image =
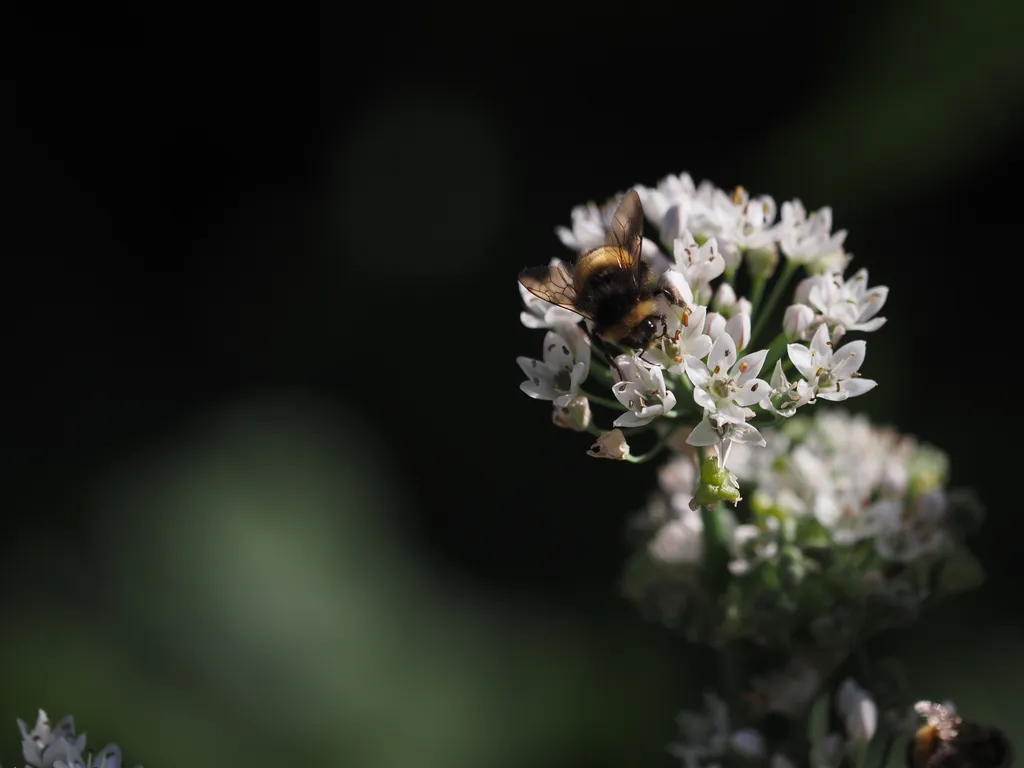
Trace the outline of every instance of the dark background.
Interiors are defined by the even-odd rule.
[[[677,15],[573,9],[518,18],[381,8],[378,17],[295,11],[225,17],[151,12],[17,18],[7,102],[7,320],[6,601],[0,715],[12,725],[0,738],[8,764],[18,749],[13,717],[73,712],[96,746],[114,739],[142,764],[309,761],[351,765],[665,765],[675,710],[694,697],[691,657],[660,628],[643,623],[616,593],[629,514],[644,503],[655,469],[588,459],[588,437],[554,429],[548,407],[521,394],[515,356],[539,353],[540,333],[520,327],[516,273],[564,252],[554,233],[574,205],[676,172],[832,209],[856,262],[891,289],[885,328],[871,336],[865,372],[881,386],[851,406],[949,451],[953,484],[976,487],[990,514],[973,547],[990,574],[984,589],[877,646],[907,656],[923,697],[946,698],[1021,735],[1022,618],[1015,594],[1021,529],[1017,491],[1018,220],[1024,97],[1021,6],[1008,1],[962,4],[950,1],[838,8],[684,4]]]

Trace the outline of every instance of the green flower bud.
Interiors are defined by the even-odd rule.
[[[716,456],[709,456],[702,463],[700,475],[700,484],[693,498],[692,506],[711,506],[721,501],[729,502],[736,506],[741,499],[736,476],[724,468],[720,467]]]

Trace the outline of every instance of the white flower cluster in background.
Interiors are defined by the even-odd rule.
[[[912,619],[937,589],[952,592],[976,586],[982,571],[962,543],[963,536],[980,522],[981,510],[970,494],[945,488],[949,460],[941,451],[840,409],[787,420],[777,429],[765,430],[765,447],[740,446],[732,453],[731,468],[748,492],[742,506],[717,508],[712,517],[728,580],[717,594],[709,593],[708,583],[685,573],[701,574],[710,557],[706,514],[696,510],[692,500],[700,485],[698,456],[691,450],[673,454],[659,471],[659,489],[637,519],[639,527],[648,533],[638,556],[644,567],[627,572],[627,592],[661,621],[682,628],[692,641],[716,645],[737,637],[786,648],[797,634],[808,630],[823,647],[841,647],[852,638]]]
[[[21,734],[23,756],[28,768],[122,768],[122,756],[120,748],[115,744],[109,744],[97,753],[86,753],[86,733],[76,734],[73,716],[65,716],[53,727],[45,711],[39,709],[35,725],[31,728],[24,720],[18,719],[17,723]]]
[[[733,445],[764,446],[760,425],[776,423],[820,399],[840,401],[869,392],[876,382],[860,376],[867,348],[863,339],[838,344],[847,334],[876,331],[886,320],[878,315],[888,297],[886,287],[869,287],[866,269],[846,275],[851,256],[843,249],[846,231],[833,231],[831,210],[826,207],[809,214],[799,200],[783,203],[780,212],[771,196],[750,196],[742,187],[728,193],[707,182],[696,185],[686,173],[662,179],[655,187],[636,186],[652,236],[643,240],[642,254],[662,280],[676,288],[681,299],[676,305],[659,298],[664,320],[661,334],[647,350],[620,349],[613,365],[591,348],[591,336],[580,315],[542,300],[521,285],[523,326],[547,330],[539,358],[521,357],[517,361],[526,378],[520,388],[531,397],[553,402],[556,425],[597,436],[590,455],[635,461],[650,459],[678,427],[686,427],[689,445],[713,447],[724,470]],[[571,226],[555,229],[563,245],[580,254],[603,244],[621,193],[600,206],[590,202],[571,211]],[[653,427],[661,439],[650,452],[637,456],[630,451],[631,430]],[[613,411],[609,429],[596,423],[594,405]],[[795,286],[790,283],[802,269],[807,274]]]

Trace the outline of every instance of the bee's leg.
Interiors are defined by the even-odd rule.
[[[616,372],[620,381],[625,380],[624,373],[616,361],[613,350],[608,343],[604,341],[594,334],[591,338],[592,346],[596,348],[602,353],[609,364]]]

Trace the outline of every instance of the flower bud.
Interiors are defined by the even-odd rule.
[[[736,306],[737,296],[732,286],[727,282],[721,282],[715,293],[712,303],[712,308],[727,317],[731,316],[732,312]]]
[[[838,712],[843,720],[847,739],[853,743],[867,743],[873,738],[877,728],[878,714],[877,706],[868,693],[864,690],[851,678],[847,678],[840,686],[836,695],[836,707]]]
[[[737,313],[728,320],[725,326],[725,332],[729,334],[734,340],[738,352],[743,351],[746,347],[750,340],[751,330],[751,322],[749,314],[741,313]]]
[[[748,269],[754,279],[758,278],[767,280],[771,278],[775,271],[779,262],[779,254],[776,246],[774,245],[768,248],[749,249],[745,253],[745,258]]]
[[[609,432],[602,434],[592,446],[589,450],[588,455],[599,458],[603,458],[617,460],[622,460],[629,455],[629,446],[625,439],[624,435],[620,429],[614,429]]]
[[[554,406],[552,417],[554,424],[560,427],[579,432],[585,431],[589,428],[592,416],[589,401],[585,396],[577,396],[572,398],[562,407]]]
[[[706,313],[704,329],[704,334],[707,335],[714,341],[725,331],[726,323],[726,318],[716,312],[710,311]]]
[[[815,314],[812,308],[804,304],[793,304],[786,308],[783,318],[783,329],[789,342],[808,339],[810,333],[810,327],[814,320]]]
[[[761,733],[751,728],[746,728],[735,732],[730,737],[729,742],[731,749],[742,757],[749,760],[759,760],[765,755],[765,739]]]
[[[691,503],[691,508],[695,509],[700,506],[711,506],[720,501],[724,501],[736,504],[741,500],[736,476],[724,468],[720,467],[716,456],[709,456],[702,463],[700,475],[700,483]]]

